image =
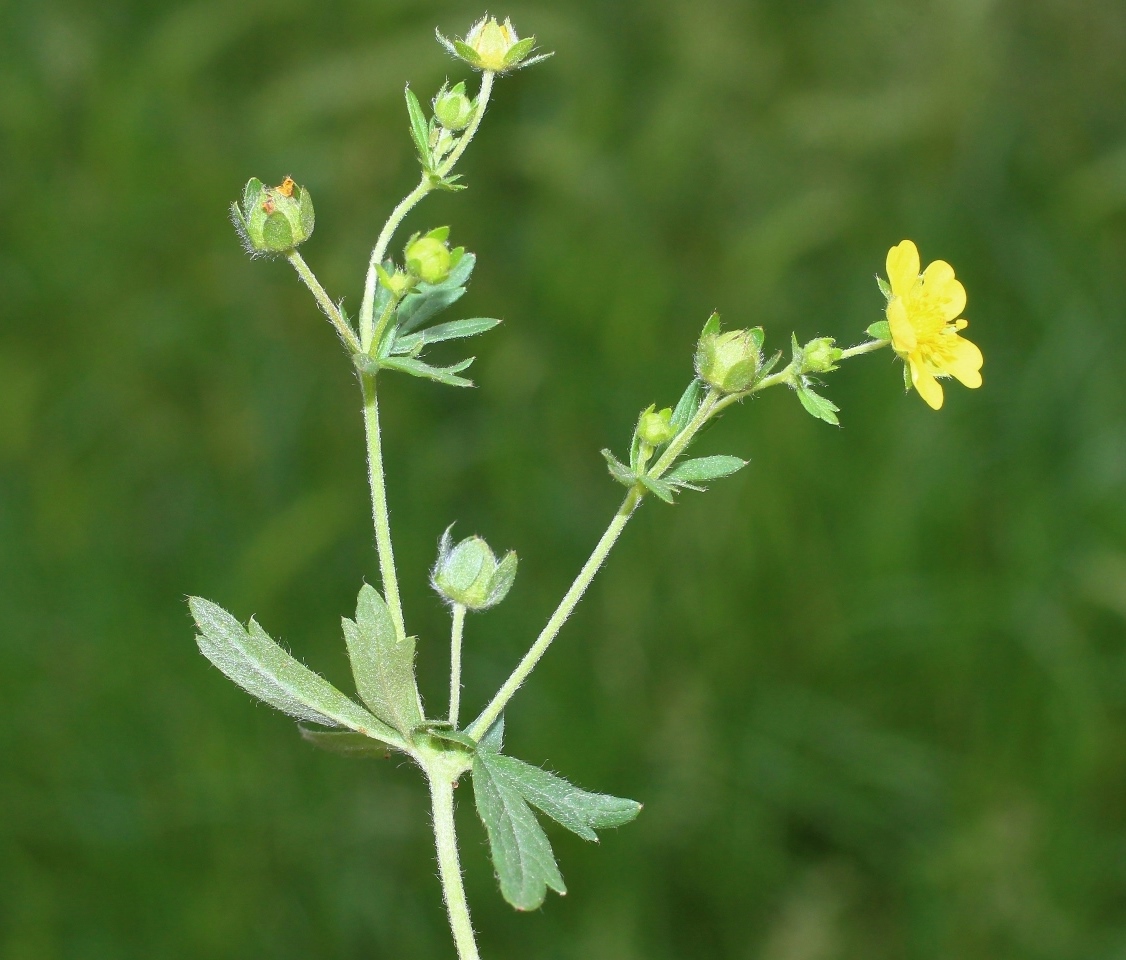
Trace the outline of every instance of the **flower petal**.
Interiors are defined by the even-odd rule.
[[[932,409],[939,410],[943,404],[944,396],[942,387],[927,368],[913,357],[909,361],[913,386]]]
[[[973,343],[959,336],[951,335],[952,343],[947,346],[944,359],[944,371],[953,376],[968,388],[981,387],[982,381],[980,370],[983,364],[983,356],[979,348]]]
[[[920,258],[916,245],[910,240],[905,240],[889,250],[886,261],[886,266],[888,277],[893,293],[898,296],[906,296],[912,289],[919,278],[920,270]]]
[[[929,264],[923,274],[924,294],[931,301],[939,304],[943,319],[948,322],[957,319],[966,306],[966,294],[963,285],[956,279],[953,268],[943,260],[936,260]]]
[[[915,350],[917,343],[916,331],[909,321],[905,303],[901,297],[895,296],[887,305],[886,314],[891,334],[893,349],[898,353],[904,356]]]

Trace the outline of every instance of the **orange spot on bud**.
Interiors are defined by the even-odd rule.
[[[275,203],[272,197],[267,197],[264,201],[262,205],[263,210],[268,214],[274,213],[275,207]]]
[[[277,192],[288,198],[293,195],[296,184],[294,180],[288,176],[284,178],[282,183],[276,187]]]

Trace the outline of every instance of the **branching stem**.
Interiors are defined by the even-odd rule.
[[[295,248],[285,254],[301,279],[313,294],[321,309],[333,325],[342,341],[352,354],[360,351],[360,343],[351,327],[326,292],[301,255]]]

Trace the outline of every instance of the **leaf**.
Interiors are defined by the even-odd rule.
[[[890,323],[885,320],[874,323],[868,327],[866,331],[867,335],[876,340],[887,341],[891,341]]]
[[[376,715],[408,738],[412,729],[422,721],[414,669],[415,647],[414,637],[398,639],[390,611],[380,594],[370,585],[364,584],[359,593],[355,621],[342,617],[342,624],[356,685],[360,696]]]
[[[694,378],[682,395],[675,408],[670,422],[673,429],[678,433],[686,426],[699,407],[702,384],[698,378]]]
[[[610,473],[614,479],[628,487],[632,487],[637,484],[638,478],[626,466],[617,459],[609,449],[603,449],[601,452],[607,463]]]
[[[343,726],[397,747],[403,747],[402,741],[391,728],[354,702],[324,679],[294,659],[277,645],[252,618],[247,630],[229,613],[217,605],[199,597],[190,597],[189,604],[193,617],[200,631],[196,641],[202,653],[230,679],[257,698],[294,717],[330,727]]]
[[[380,361],[380,366],[452,386],[465,387],[474,387],[473,381],[455,375],[470,366],[475,358],[469,358],[456,364],[446,367],[435,367],[417,359],[405,358],[390,358]]]
[[[449,721],[433,721],[422,723],[416,728],[416,732],[421,732],[443,741],[455,744],[472,752],[477,749],[477,742],[465,733],[453,729]]]
[[[418,149],[419,155],[424,167],[428,170],[433,167],[433,160],[429,142],[429,125],[418,99],[408,85],[405,89],[405,97],[410,121],[412,137]]]
[[[416,329],[461,297],[475,265],[476,259],[474,254],[466,253],[452,268],[446,280],[439,284],[419,283],[412,292],[406,296],[397,308],[396,319],[402,333],[408,333]]]
[[[518,910],[534,910],[543,904],[548,887],[563,895],[566,889],[548,839],[532,811],[518,790],[506,783],[498,781],[483,757],[489,753],[479,749],[473,760],[472,775],[475,801],[478,813],[487,831],[493,861],[504,899]]]
[[[669,483],[664,480],[642,474],[637,478],[643,487],[663,501],[670,504],[675,504],[675,488]]]
[[[481,738],[478,745],[479,749],[489,750],[498,753],[502,750],[503,746],[505,724],[503,713],[492,724]]]
[[[683,482],[694,483],[705,482],[731,475],[746,466],[748,462],[737,457],[724,455],[718,455],[688,460],[682,463],[668,473],[664,479],[672,483]]]
[[[495,781],[516,791],[529,803],[567,829],[588,841],[597,841],[595,830],[621,826],[636,818],[642,805],[632,800],[584,791],[558,776],[538,767],[487,749],[482,741],[479,751],[480,760],[488,769]]]
[[[840,425],[836,414],[840,410],[832,402],[816,393],[805,384],[800,384],[797,388],[798,398],[808,413],[815,417],[833,425]]]
[[[773,369],[777,366],[782,357],[782,351],[777,351],[773,356],[759,367],[756,376],[756,380],[761,380],[768,376]]]
[[[318,730],[299,724],[300,735],[308,742],[325,751],[352,758],[387,758],[389,754],[387,748],[376,741],[359,733],[350,731]]]
[[[390,351],[391,354],[410,354],[429,344],[478,335],[493,328],[501,323],[500,319],[486,318],[469,318],[467,319],[440,324],[410,335],[398,337]]]

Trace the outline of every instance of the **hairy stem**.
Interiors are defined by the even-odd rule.
[[[451,929],[459,960],[480,960],[471,923],[469,911],[464,889],[457,845],[454,817],[453,784],[446,778],[432,773],[429,777],[433,816],[433,823],[440,876]]]
[[[463,604],[455,603],[452,612],[449,717],[450,724],[456,730],[458,725],[461,689],[461,663],[463,631],[466,612],[466,608]]]
[[[840,359],[845,359],[874,351],[890,345],[892,341],[886,340],[872,340],[843,350]]]
[[[351,327],[326,292],[298,251],[294,248],[285,255],[294,267],[298,275],[313,294],[322,311],[333,325],[345,346],[353,353],[360,351],[360,343]]]
[[[478,130],[491,94],[494,74],[487,71],[482,76],[481,87],[477,100],[478,106],[472,121],[460,138],[458,144],[434,173],[424,172],[418,184],[395,208],[379,234],[369,262],[360,314],[360,338],[365,350],[371,346],[374,332],[374,301],[378,278],[376,269],[385,256],[394,234],[406,216],[423,198],[437,187],[437,183],[449,174]]]
[[[368,470],[376,544],[384,595],[391,613],[397,636],[401,641],[406,635],[405,626],[395,566],[391,536],[385,482],[375,376],[365,373],[361,375],[364,403],[364,420],[367,445]]]

